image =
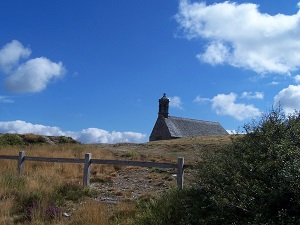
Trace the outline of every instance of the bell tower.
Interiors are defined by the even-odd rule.
[[[164,93],[162,98],[159,99],[159,110],[158,114],[161,115],[163,115],[164,118],[168,118],[169,102],[171,101],[166,97],[166,93]]]

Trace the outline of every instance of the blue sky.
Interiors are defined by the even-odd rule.
[[[0,107],[1,111],[0,124],[0,133],[37,133],[47,135],[67,135],[85,143],[143,142],[147,141],[157,117],[158,107],[158,100],[165,91],[170,99],[170,115],[175,116],[220,122],[226,130],[235,130],[280,104],[286,114],[300,109],[300,3],[294,0],[258,1],[212,1],[160,0],[142,1],[138,0],[120,1],[95,0],[85,1],[37,1],[6,0],[1,2],[0,17]]]

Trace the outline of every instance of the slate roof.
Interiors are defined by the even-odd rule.
[[[199,120],[170,116],[166,118],[164,118],[167,126],[172,137],[183,137],[202,136],[211,136],[224,135],[228,135],[228,132],[217,122]]]

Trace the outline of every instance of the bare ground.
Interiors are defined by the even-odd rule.
[[[152,196],[156,196],[165,191],[171,188],[176,188],[177,184],[176,169],[145,168],[143,167],[117,167],[115,172],[109,179],[97,181],[97,177],[92,183],[92,187],[100,191],[97,200],[109,203],[114,203],[118,201],[134,201],[138,198],[146,198]],[[123,143],[112,145],[98,145],[99,149],[107,149],[114,152],[116,159],[123,160],[152,161],[155,162],[166,162],[177,163],[177,157],[185,157],[185,164],[194,165],[201,161],[201,153],[205,150],[214,150],[227,144],[231,141],[228,135],[223,137],[203,137],[183,139],[171,140],[167,141],[151,142],[143,144],[133,144]],[[195,180],[194,170],[186,168],[184,178],[185,176],[184,186],[190,186]]]

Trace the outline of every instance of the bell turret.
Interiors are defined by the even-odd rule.
[[[162,98],[159,99],[159,110],[158,114],[161,115],[163,115],[164,118],[168,118],[169,103],[170,101],[166,96],[166,94],[164,93]]]

